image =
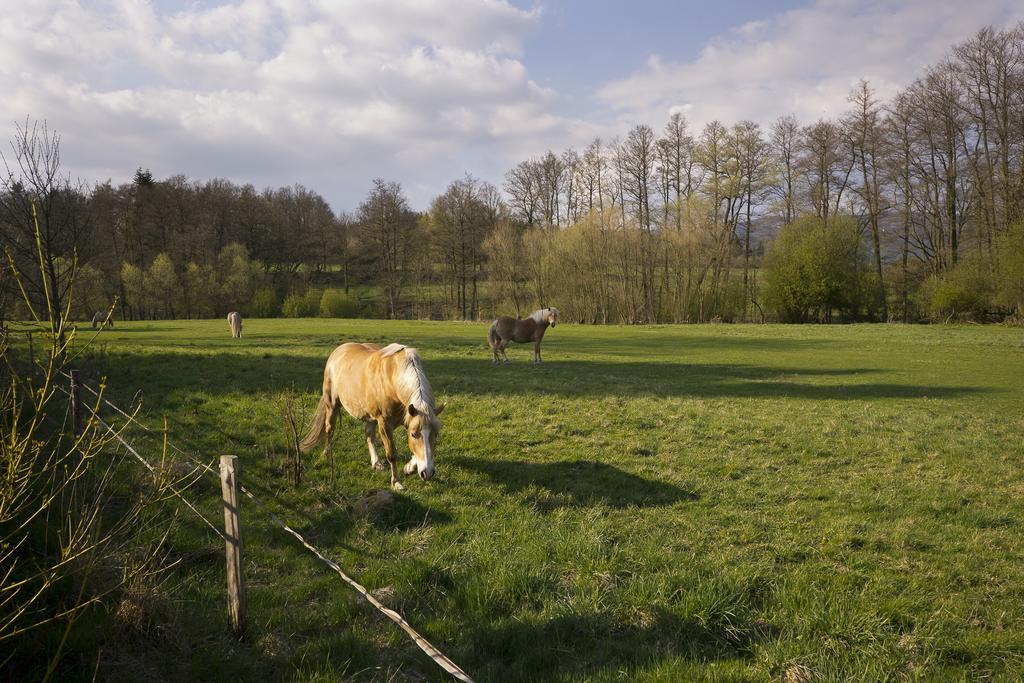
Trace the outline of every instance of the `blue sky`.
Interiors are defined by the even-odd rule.
[[[767,125],[779,115],[794,114],[804,123],[844,114],[847,94],[860,78],[868,78],[881,96],[888,98],[984,25],[1007,26],[1024,18],[1021,0],[842,0],[683,2],[525,2],[518,0],[222,0],[211,2],[157,0],[37,0],[9,5],[0,16],[0,117],[10,133],[28,116],[44,120],[61,134],[64,169],[86,182],[127,181],[138,166],[150,168],[158,178],[180,173],[197,180],[220,177],[261,187],[300,183],[323,194],[337,211],[354,210],[376,176],[402,183],[414,207],[423,209],[449,182],[469,173],[500,186],[506,170],[523,159],[626,134],[632,126],[644,122],[659,130],[672,112],[685,113],[695,134],[713,118],[729,124],[747,118]]]
[[[624,78],[641,69],[652,53],[676,61],[694,60],[708,40],[735,25],[765,19],[808,3],[793,1],[721,0],[717,2],[698,1],[634,0],[629,2],[566,0],[542,4],[542,19],[524,40],[523,62],[541,85],[558,89],[567,99],[570,109],[585,108],[590,94],[607,80]],[[533,3],[515,2],[518,7],[531,8]]]

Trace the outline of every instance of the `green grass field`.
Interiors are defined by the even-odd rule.
[[[128,323],[100,335],[81,362],[91,380],[108,376],[110,397],[126,405],[141,389],[144,417],[156,425],[167,417],[172,440],[204,454],[237,453],[243,462],[243,481],[480,681],[573,681],[1006,679],[1024,677],[1024,332],[1018,328],[866,326],[560,326],[547,332],[543,367],[532,367],[529,346],[511,347],[512,365],[491,367],[482,324],[329,320],[246,320],[244,339],[234,341],[220,321]],[[119,637],[100,659],[101,680],[450,680],[397,628],[379,616],[318,561],[243,502],[250,633],[240,644],[227,637],[222,542],[182,509],[167,544],[166,560],[178,560],[160,589],[149,625]],[[346,417],[336,438],[337,476],[333,485],[321,452],[307,456],[305,480],[296,488],[281,473],[280,393],[293,386],[310,412],[318,397],[324,359],[337,343],[348,340],[400,341],[419,347],[436,393],[448,403],[432,482],[408,479],[394,506],[377,514],[360,511],[359,497],[388,485],[386,472],[371,471],[360,426]],[[212,519],[220,520],[218,483],[203,478],[190,492]]]

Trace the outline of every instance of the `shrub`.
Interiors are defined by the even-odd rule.
[[[1015,312],[1017,316],[1024,316],[1024,222],[1018,222],[997,240],[999,278],[996,287],[996,299],[997,303]]]
[[[336,289],[325,289],[321,297],[319,304],[319,316],[329,318],[340,318],[357,317],[359,307],[357,302],[344,293],[344,291]]]
[[[865,300],[867,269],[858,225],[854,219],[840,216],[827,225],[817,217],[803,217],[784,227],[766,253],[764,264],[766,275],[765,300],[783,322],[804,322],[814,319],[830,320],[834,310],[849,318],[862,310]]]
[[[315,290],[311,289],[302,294],[292,291],[285,299],[282,306],[282,314],[286,317],[296,318],[305,317],[313,317],[317,315],[319,311],[321,294]]]
[[[927,317],[935,321],[975,319],[981,319],[991,309],[996,287],[990,265],[986,260],[977,256],[973,256],[962,260],[955,266],[940,276],[932,276],[923,283],[915,296],[918,304]]]
[[[168,475],[178,469],[170,458],[140,487],[133,486],[134,461],[122,472],[121,465],[128,453],[116,444],[128,427],[120,427],[115,435],[93,418],[90,406],[102,400],[103,384],[94,398],[83,391],[82,431],[75,435],[67,418],[68,403],[62,390],[72,362],[82,357],[68,309],[55,310],[47,297],[36,303],[21,289],[21,307],[33,321],[0,335],[0,429],[4,436],[0,450],[3,479],[0,489],[0,638],[4,680],[46,680],[75,672],[74,664],[58,667],[65,656],[76,662],[85,661],[79,643],[94,640],[84,616],[114,609],[120,596],[128,596],[135,584],[160,585],[160,547],[150,539],[162,537],[174,518],[158,503],[170,497],[170,487],[193,479],[196,471],[186,472],[180,482]],[[42,241],[36,243],[36,264],[26,261],[35,272],[11,266],[12,275],[46,277]],[[62,284],[70,300],[74,300],[74,277],[69,274]],[[125,265],[125,272],[142,281],[142,270]]]
[[[254,317],[261,318],[265,318],[274,317],[280,314],[280,305],[276,293],[272,287],[263,287],[255,292],[249,306],[249,314]]]

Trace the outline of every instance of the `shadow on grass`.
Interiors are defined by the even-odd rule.
[[[686,620],[664,608],[637,617],[638,623],[623,623],[610,613],[560,616],[547,620],[504,620],[471,633],[468,650],[477,654],[464,663],[481,680],[522,681],[551,681],[580,680],[596,674],[613,672],[621,676],[629,671],[674,656],[692,661],[697,666],[708,661],[749,658],[752,646],[759,640],[772,637],[771,628],[760,625],[701,624]]]
[[[427,350],[424,364],[437,394],[595,397],[787,398],[813,400],[844,400],[954,398],[991,391],[987,388],[864,381],[866,376],[883,371],[870,368],[838,368],[661,362],[551,361],[537,368],[526,362],[494,367],[484,358],[432,358]],[[320,391],[325,360],[297,355],[258,355],[221,352],[216,354],[111,352],[93,362],[90,374],[95,381],[102,373],[110,376],[112,395],[130,395],[140,386],[148,398],[156,397],[159,409],[195,411],[201,408],[189,395],[200,392],[212,395],[275,393],[291,387],[314,398]]]
[[[365,519],[378,529],[385,531],[399,531],[422,526],[452,523],[452,518],[445,510],[425,505],[407,495],[393,493],[390,503],[379,506],[365,503],[366,498],[358,498],[346,506],[336,506],[329,509],[312,513],[296,505],[291,505],[280,496],[276,501],[304,522],[295,529],[303,534],[326,543],[341,545],[340,540],[346,537],[357,519]]]
[[[461,359],[441,359],[427,362],[426,367],[435,386],[443,392],[449,385],[455,393],[486,394],[628,397],[653,396],[657,397],[801,399],[814,400],[862,400],[896,398],[950,398],[985,392],[984,388],[960,386],[941,386],[863,381],[863,377],[883,371],[870,368],[832,368],[662,362],[618,362],[578,361],[550,362],[538,367],[523,363],[495,367]]]
[[[461,456],[448,459],[453,465],[485,474],[497,484],[512,492],[540,489],[550,494],[534,498],[533,502],[541,509],[563,507],[578,507],[601,504],[616,508],[632,506],[668,506],[680,501],[698,500],[698,494],[668,483],[648,480],[604,463],[589,460],[542,463],[522,461],[494,460]]]

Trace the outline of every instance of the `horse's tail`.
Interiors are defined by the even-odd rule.
[[[497,351],[498,344],[501,342],[497,330],[497,320],[495,320],[489,328],[487,339],[490,347],[493,351]]]
[[[314,448],[323,438],[326,428],[326,423],[327,413],[330,407],[330,399],[328,391],[324,391],[321,396],[307,433],[300,443],[299,447],[302,452],[307,452]]]

